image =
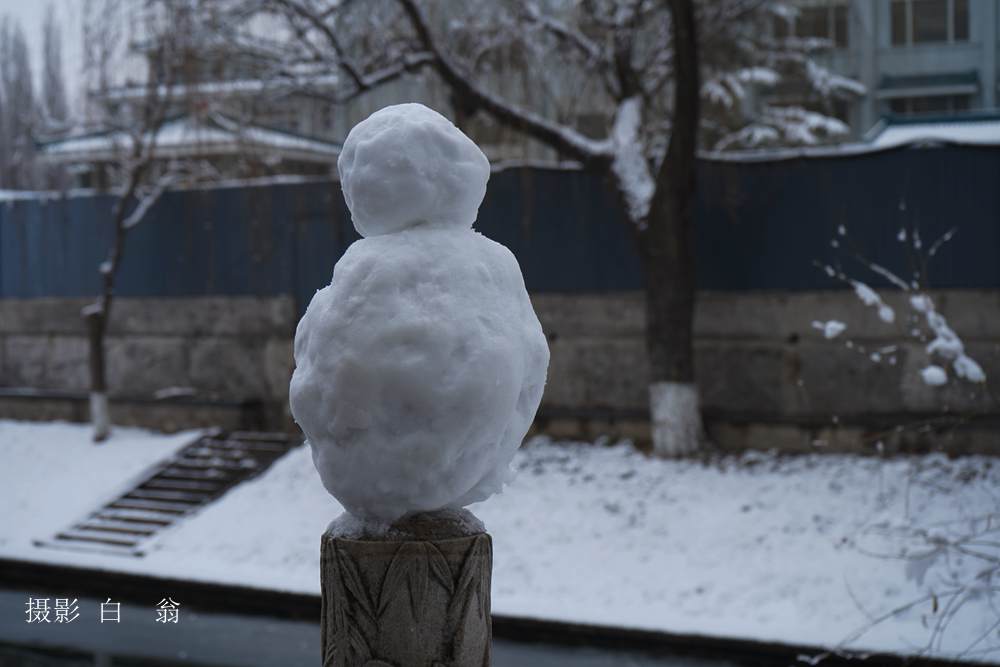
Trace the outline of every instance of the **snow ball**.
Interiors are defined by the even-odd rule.
[[[921,375],[924,383],[930,386],[939,386],[944,385],[947,381],[947,375],[944,369],[936,365],[930,365],[921,370]]]
[[[296,366],[290,386],[290,409],[312,447],[313,459],[325,487],[353,516],[390,523],[410,513],[463,507],[500,491],[510,477],[510,463],[534,417],[543,392],[549,358],[547,343],[526,291],[518,263],[508,249],[470,229],[420,226],[390,234],[375,235],[353,243],[335,266],[331,284],[315,294],[296,330],[294,353]]]
[[[910,303],[912,308],[919,313],[926,313],[934,308],[931,300],[927,295],[919,294],[910,297]]]
[[[843,332],[847,328],[845,323],[835,320],[831,320],[826,322],[816,321],[812,322],[812,327],[821,331],[826,339],[833,339]]]
[[[356,125],[347,136],[337,163],[343,192],[357,232],[365,237],[395,232],[420,224],[466,228],[472,227],[485,194],[490,171],[489,162],[478,146],[445,117],[421,104],[409,103],[384,107]]]

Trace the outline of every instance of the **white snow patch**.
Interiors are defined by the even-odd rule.
[[[909,144],[939,144],[943,143],[973,145],[1000,145],[1000,120],[993,119],[975,120],[966,120],[956,119],[945,122],[910,123],[899,125],[889,125],[870,141],[873,146],[879,148],[886,148]]]
[[[819,321],[812,321],[812,327],[822,332],[826,339],[831,339],[835,338],[843,332],[847,328],[845,323],[837,320],[830,320],[825,322]]]
[[[849,280],[850,283],[859,299],[867,306],[873,306],[877,308],[879,318],[886,323],[892,323],[895,319],[895,313],[893,309],[885,303],[881,298],[873,289],[863,282],[855,280]]]
[[[34,552],[33,540],[50,538],[100,504],[116,496],[126,485],[156,462],[171,455],[196,437],[195,431],[166,436],[135,428],[117,427],[103,443],[93,443],[91,426],[84,424],[21,422],[0,420],[0,504],[4,509],[3,529],[0,533],[0,552],[15,556]]]
[[[625,195],[630,219],[634,222],[643,221],[648,214],[655,188],[655,183],[643,151],[643,147],[640,140],[641,108],[641,101],[639,97],[632,97],[621,103],[614,121],[611,138],[614,152],[612,168]]]
[[[947,374],[945,370],[939,366],[935,365],[929,365],[921,370],[921,375],[924,383],[930,386],[940,386],[947,383]]]
[[[651,459],[629,446],[554,443],[537,438],[517,453],[513,463],[520,473],[507,492],[470,508],[488,525],[495,544],[492,602],[496,614],[685,633],[832,646],[870,623],[866,614],[879,615],[927,594],[955,575],[972,581],[980,566],[971,559],[932,562],[919,583],[901,560],[872,557],[856,547],[879,526],[924,529],[997,513],[1000,468],[983,456],[951,460],[938,455],[887,460],[843,455],[776,457],[758,453],[714,462]],[[319,537],[342,508],[323,490],[306,447],[294,449],[265,472],[155,539],[143,559],[35,548],[31,537],[47,537],[126,488],[126,481],[192,437],[162,436],[121,428],[105,446],[91,446],[87,426],[0,422],[0,444],[5,464],[0,470],[0,504],[5,510],[0,553],[6,557],[319,595]],[[916,652],[929,638],[923,617],[932,614],[930,601],[863,633],[848,645],[865,650]],[[955,656],[985,633],[998,618],[987,595],[969,596],[931,656]]]
[[[917,312],[925,315],[928,326],[935,336],[926,347],[928,354],[936,354],[951,362],[955,375],[974,383],[986,382],[986,375],[979,364],[966,354],[963,341],[948,324],[945,318],[937,311],[931,298],[926,295],[916,295],[910,298],[911,305]]]
[[[953,368],[958,376],[966,379],[971,382],[978,383],[986,382],[986,375],[979,364],[967,355],[961,353],[953,362]]]

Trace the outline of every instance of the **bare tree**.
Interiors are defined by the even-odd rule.
[[[113,305],[117,275],[125,252],[128,233],[145,219],[148,213],[170,187],[198,179],[203,166],[197,163],[160,160],[157,151],[158,135],[174,104],[172,91],[189,66],[190,50],[186,41],[191,34],[190,14],[172,0],[149,0],[146,6],[152,49],[144,99],[137,106],[106,108],[101,115],[111,136],[118,142],[115,148],[119,156],[113,167],[120,186],[111,213],[113,236],[106,258],[99,266],[101,292],[96,301],[83,308],[81,314],[86,323],[89,343],[90,405],[94,440],[100,442],[109,437],[111,429],[108,402],[108,386],[106,370],[106,338]],[[90,63],[99,69],[93,79],[106,88],[113,50],[105,48],[97,51]]]
[[[106,104],[107,95],[112,83],[112,67],[121,62],[124,37],[122,26],[122,0],[84,0],[82,22],[83,61],[81,74],[84,86],[84,117],[88,123],[99,124],[107,121],[108,108]]]
[[[48,126],[56,129],[64,129],[69,117],[69,113],[62,57],[62,30],[53,4],[49,3],[42,28],[43,46],[42,106]]]
[[[365,3],[318,0],[225,0],[212,4],[216,23],[233,44],[258,55],[263,75],[291,87],[307,87],[336,103],[351,100],[420,70],[429,71],[450,91],[457,117],[489,119],[551,149],[556,155],[606,177],[618,192],[639,249],[645,281],[651,415],[655,450],[662,455],[682,455],[696,450],[702,430],[693,359],[692,326],[695,293],[693,239],[694,155],[699,142],[729,146],[767,143],[776,136],[809,143],[822,141],[847,127],[829,116],[800,106],[767,104],[750,93],[760,87],[791,83],[821,100],[858,92],[858,84],[831,75],[810,57],[822,41],[771,37],[770,23],[785,4],[763,0],[585,0],[541,3],[528,0],[440,4],[419,0],[388,0]],[[519,98],[509,95],[502,81],[513,74],[536,81]],[[253,31],[254,21],[266,20],[281,30]],[[332,87],[320,75],[335,68],[337,81]],[[713,113],[709,122],[700,122],[700,103]],[[751,117],[741,112],[755,102],[761,111]]]
[[[34,141],[34,134],[38,120],[30,56],[24,32],[20,24],[5,15],[0,22],[0,94],[3,103],[0,107],[0,145],[4,149],[0,157],[0,187],[16,189],[29,189],[37,186]]]

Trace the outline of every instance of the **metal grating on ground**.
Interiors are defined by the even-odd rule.
[[[36,545],[53,548],[94,551],[132,556],[143,556],[142,543],[217,499],[231,488],[260,474],[279,458],[303,441],[282,435],[247,432],[218,432],[203,436],[154,468],[145,478],[131,489],[49,540],[36,541]]]

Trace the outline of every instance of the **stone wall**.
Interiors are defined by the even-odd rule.
[[[118,299],[114,301],[106,346],[108,383],[113,405],[113,418],[119,423],[135,423],[170,429],[213,424],[232,427],[278,428],[286,425],[288,382],[292,368],[292,338],[297,318],[292,298],[205,297],[193,298]],[[87,407],[82,404],[88,385],[88,345],[80,311],[89,299],[0,299],[0,389],[0,417],[84,419]]]
[[[897,323],[886,325],[849,290],[824,292],[733,292],[700,294],[696,322],[697,372],[712,441],[723,449],[776,448],[788,451],[874,451],[879,441],[885,449],[923,449],[944,444],[952,451],[1000,451],[1000,401],[987,388],[956,381],[937,388],[924,385],[918,371],[929,361],[923,345],[905,333],[913,327],[908,306],[898,297],[886,299],[897,310]],[[116,421],[171,429],[210,425],[292,430],[287,403],[296,312],[292,298],[175,298],[116,300],[108,342],[108,371]],[[642,294],[630,292],[598,295],[535,294],[532,298],[552,350],[549,380],[535,429],[562,437],[628,436],[642,442],[647,435],[647,377]],[[82,419],[86,418],[87,344],[79,311],[86,301],[75,299],[0,300],[0,417]],[[935,303],[990,378],[1000,378],[1000,290],[936,292]],[[848,327],[836,340],[826,340],[811,322],[830,319],[842,320]],[[169,388],[192,388],[191,395],[157,400]],[[898,348],[875,363],[869,355],[892,344]]]
[[[1000,451],[1000,402],[989,387],[954,380],[942,388],[925,385],[918,371],[928,363],[925,345],[907,334],[917,322],[903,296],[886,292],[886,301],[897,313],[896,323],[885,324],[850,291],[700,293],[696,317],[696,373],[712,440],[724,449],[771,448],[800,451],[833,450],[875,451],[880,441],[884,449],[925,449],[945,443],[951,451]],[[648,412],[645,404],[647,376],[642,295],[636,292],[610,295],[533,295],[533,301],[549,339],[552,357],[539,428],[558,436],[591,438],[600,433],[644,439]],[[935,304],[965,343],[967,353],[980,363],[991,382],[1000,377],[1000,290],[934,292]],[[843,321],[848,328],[834,340],[827,340],[811,323],[831,319]],[[881,361],[873,362],[870,354],[894,345],[896,353],[881,352]]]

